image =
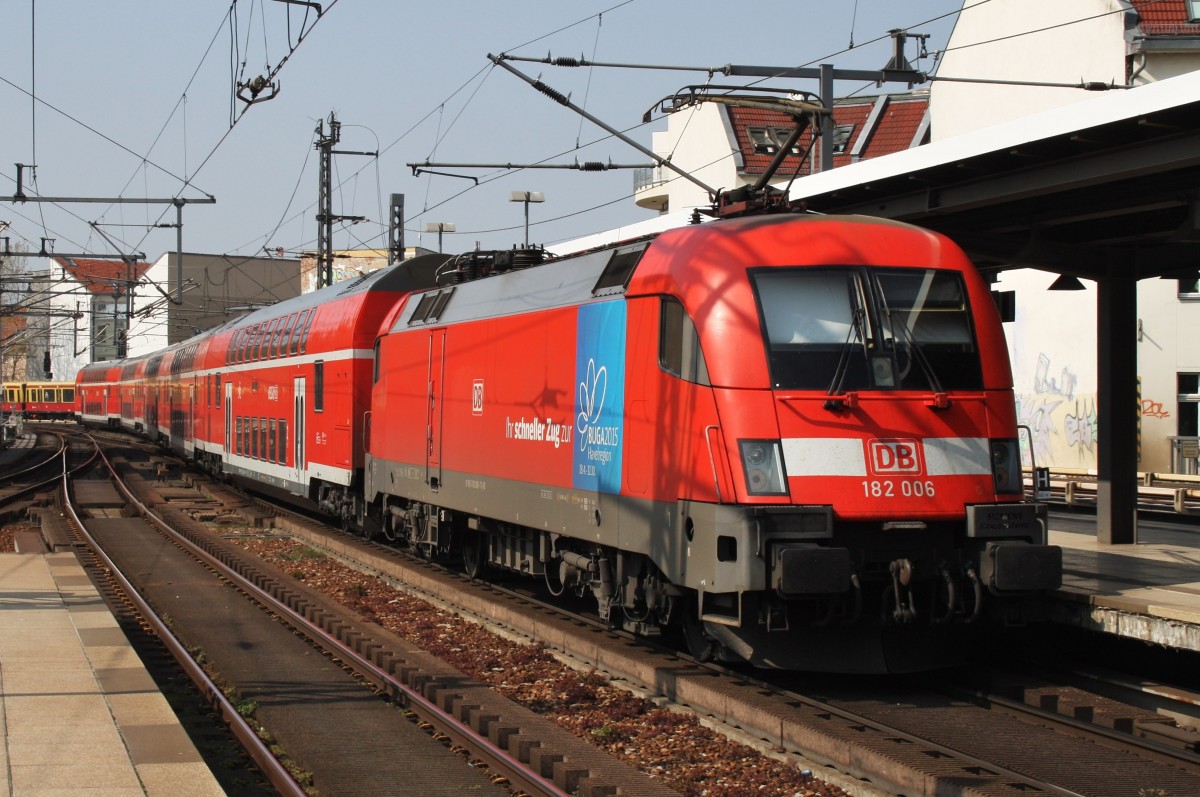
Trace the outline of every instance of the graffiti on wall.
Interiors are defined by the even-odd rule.
[[[1063,367],[1057,379],[1049,376],[1050,366],[1050,358],[1042,352],[1039,356],[1034,379],[1034,389],[1036,394],[1044,394],[1065,396],[1068,400],[1073,399],[1078,379],[1077,375],[1070,371],[1067,367]]]
[[[1038,357],[1033,382],[1033,393],[1016,395],[1016,407],[1018,423],[1029,428],[1032,436],[1032,449],[1029,440],[1023,434],[1021,443],[1026,464],[1031,464],[1030,454],[1038,466],[1081,468],[1095,468],[1097,432],[1096,396],[1076,393],[1080,383],[1077,374],[1065,365],[1054,370],[1050,356],[1042,352]]]
[[[1155,401],[1148,399],[1141,400],[1141,416],[1146,417],[1165,419],[1171,417],[1170,412],[1166,410],[1162,402]]]
[[[1050,463],[1053,459],[1054,445],[1059,434],[1055,419],[1055,411],[1064,402],[1059,398],[1017,395],[1016,405],[1018,424],[1029,427],[1032,436],[1034,461],[1040,466]],[[1028,452],[1025,452],[1025,465],[1032,465],[1028,457]],[[1027,446],[1029,441],[1022,438],[1022,447]]]
[[[1068,413],[1065,417],[1065,428],[1067,444],[1076,448],[1082,461],[1084,457],[1084,449],[1094,457],[1097,434],[1097,415],[1094,400],[1085,400],[1081,402],[1076,401],[1073,413]]]

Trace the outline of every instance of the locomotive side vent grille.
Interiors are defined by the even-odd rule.
[[[441,317],[455,290],[454,286],[438,291],[431,292],[423,295],[412,315],[408,321],[408,326],[435,322]]]
[[[644,241],[630,247],[619,248],[614,251],[592,291],[592,296],[601,296],[619,294],[624,292],[638,263],[650,242]]]

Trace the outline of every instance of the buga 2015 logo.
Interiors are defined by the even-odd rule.
[[[919,474],[923,472],[923,465],[921,461],[919,440],[899,439],[880,440],[869,440],[869,459],[872,472],[878,474],[895,474],[904,473]]]
[[[574,447],[572,483],[575,488],[614,493],[620,493],[621,478],[624,407],[625,306],[623,300],[580,306],[577,319],[577,355],[576,366],[577,398],[575,432],[578,445]]]

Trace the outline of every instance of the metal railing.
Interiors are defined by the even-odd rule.
[[[1200,514],[1200,475],[1171,473],[1138,472],[1137,504],[1139,509],[1174,512],[1180,514]],[[1098,482],[1095,472],[1086,470],[1050,469],[1048,483],[1039,491],[1035,489],[1033,472],[1029,469],[1024,469],[1024,478],[1027,498],[1072,506],[1091,507],[1096,505]]]
[[[663,175],[663,170],[659,167],[654,167],[650,168],[640,168],[633,170],[633,187],[635,192],[645,188],[652,187],[667,182]]]

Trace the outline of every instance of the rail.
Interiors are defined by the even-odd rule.
[[[1137,504],[1139,509],[1173,512],[1179,514],[1200,514],[1200,475],[1170,473],[1138,472]],[[1024,469],[1026,496],[1033,499],[1075,507],[1094,507],[1097,499],[1098,481],[1095,471],[1081,469],[1052,469],[1048,471],[1048,483],[1043,481],[1040,489],[1035,490],[1034,475],[1030,469]]]

